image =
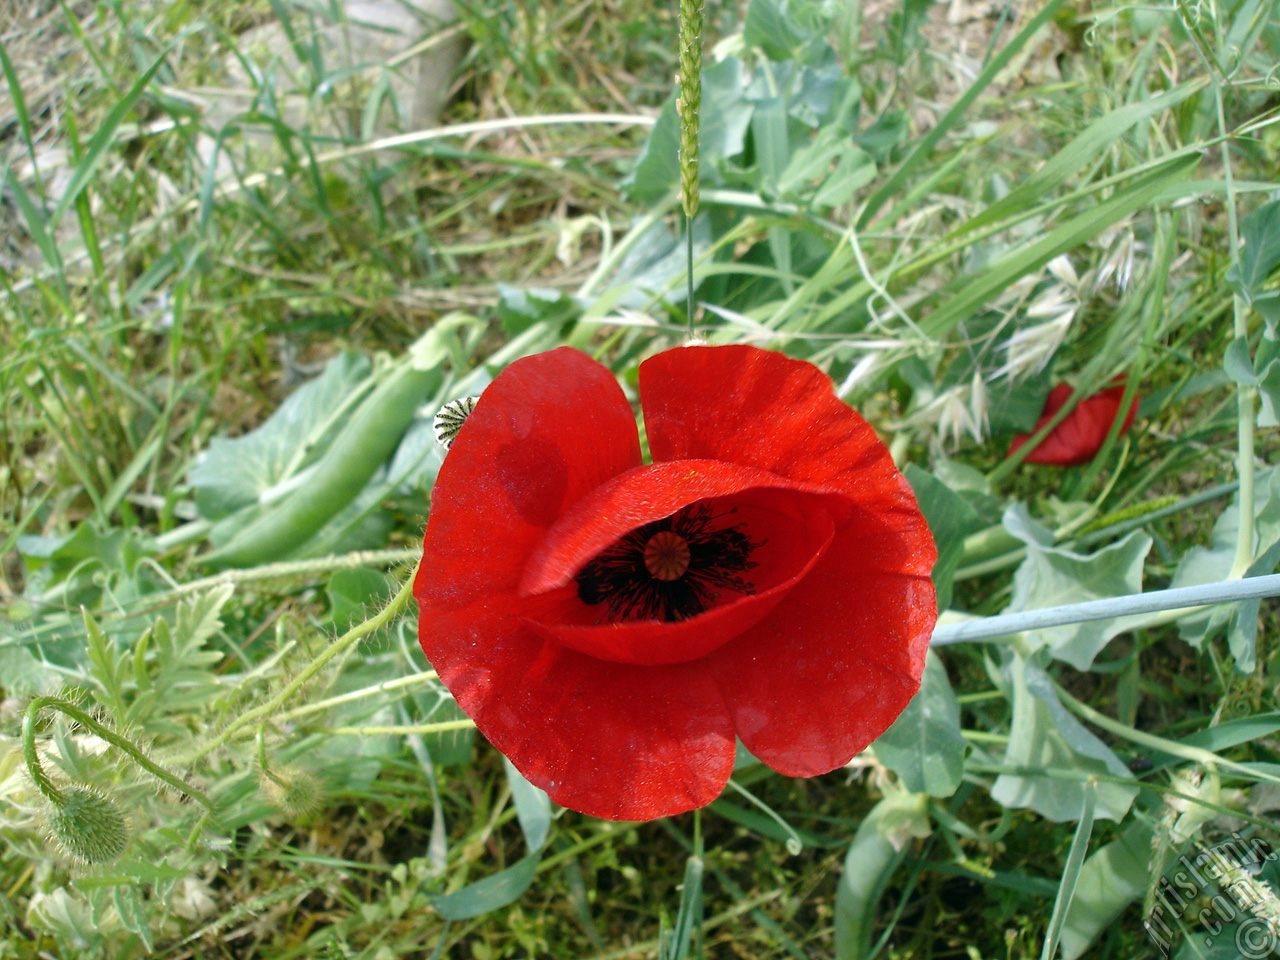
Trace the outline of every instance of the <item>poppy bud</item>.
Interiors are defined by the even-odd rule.
[[[323,804],[324,792],[319,780],[309,771],[290,765],[275,767],[260,767],[258,773],[259,790],[267,800],[288,816],[303,819],[318,811]]]
[[[116,860],[127,847],[129,833],[124,815],[116,802],[84,787],[73,787],[59,792],[57,801],[51,801],[46,814],[46,822],[51,835],[67,854],[87,864],[107,863]]]

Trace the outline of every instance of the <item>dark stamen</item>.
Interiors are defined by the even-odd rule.
[[[724,590],[750,594],[755,586],[738,575],[759,566],[749,556],[765,541],[753,542],[741,529],[742,524],[716,530],[708,529],[718,517],[707,503],[699,503],[630,531],[586,564],[576,577],[579,598],[589,605],[606,605],[605,621],[636,620],[682,621],[708,609]]]

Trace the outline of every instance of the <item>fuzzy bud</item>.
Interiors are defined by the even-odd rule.
[[[117,802],[86,788],[76,786],[60,792],[59,802],[51,803],[46,814],[46,822],[50,833],[59,846],[69,855],[87,864],[109,863],[119,858],[128,844],[129,832],[125,817]]]
[[[258,772],[259,788],[265,799],[288,816],[295,818],[305,818],[317,812],[323,805],[324,791],[320,781],[312,773],[292,765],[287,765],[279,767],[260,768]]]

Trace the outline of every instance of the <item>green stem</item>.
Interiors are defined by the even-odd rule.
[[[1254,502],[1254,387],[1237,383],[1237,461],[1239,521],[1235,555],[1229,577],[1235,578],[1243,577],[1253,562],[1255,517]],[[1239,264],[1239,235],[1236,206],[1236,194],[1233,176],[1222,86],[1215,76],[1214,84],[1215,102],[1219,132],[1222,139],[1223,176],[1226,193],[1230,263]],[[1248,338],[1247,305],[1238,293],[1233,292],[1233,333],[1236,340]]]
[[[321,712],[332,707],[355,701],[381,693],[388,692],[438,680],[438,674],[433,670],[428,670],[387,681],[303,705],[284,712],[277,719],[281,721],[292,720],[312,713]]]
[[[216,806],[205,794],[147,758],[133,742],[104,726],[85,711],[66,700],[52,696],[41,696],[32,700],[26,710],[22,726],[23,754],[29,772],[38,789],[51,804],[61,805],[65,798],[46,776],[37,752],[35,742],[35,718],[41,709],[52,709],[63,714],[122,751],[148,772],[177,791],[200,803],[211,812],[216,813]]]
[[[274,713],[300,689],[334,659],[364,637],[392,622],[403,612],[412,596],[412,591],[417,570],[416,566],[398,592],[381,612],[351,629],[332,643],[323,651],[290,683],[268,702],[243,714],[230,724],[216,737],[209,741],[188,758],[186,762],[193,762],[207,755],[228,742],[242,729]]]

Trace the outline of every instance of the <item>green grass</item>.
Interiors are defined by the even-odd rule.
[[[272,140],[216,179],[189,91],[213,83],[238,34],[287,5],[122,2],[48,10],[1,35],[0,216],[0,813],[0,957],[660,957],[937,957],[1048,957],[1054,943],[1097,957],[1157,956],[1143,929],[1144,899],[1174,857],[1236,830],[1277,843],[1262,798],[1276,771],[1275,600],[1208,631],[1193,617],[1154,619],[1114,637],[1088,665],[1034,651],[1038,637],[942,649],[964,745],[963,776],[933,798],[911,793],[912,774],[873,751],[855,769],[794,781],[752,765],[708,811],[652,824],[612,824],[555,808],[528,889],[475,916],[442,917],[439,898],[481,904],[474,885],[529,854],[527,787],[467,725],[421,656],[411,615],[386,625],[323,668],[260,726],[236,720],[284,695],[334,640],[387,603],[417,554],[433,476],[429,409],[406,411],[382,452],[342,447],[341,425],[370,406],[416,342],[436,358],[418,388],[433,404],[478,390],[511,358],[567,342],[596,354],[627,381],[641,358],[682,338],[684,252],[676,241],[674,129],[657,120],[677,64],[676,3],[460,3],[469,40],[445,126],[566,113],[636,115],[636,124],[583,120],[422,137],[393,153],[271,121],[285,93],[267,71],[254,117]],[[1265,2],[1159,11],[1052,4],[948,26],[945,12],[908,4],[862,22],[798,0],[709,9],[707,46],[760,74],[748,97],[706,58],[702,211],[694,236],[701,333],[714,342],[757,341],[820,364],[906,463],[937,478],[933,506],[955,549],[952,609],[980,616],[1068,601],[1090,575],[1114,594],[1168,586],[1211,541],[1218,573],[1275,570],[1275,427],[1253,423],[1260,397],[1277,392],[1265,322],[1280,215],[1245,218],[1276,195],[1277,101],[1270,81],[1280,30]],[[46,710],[33,720],[53,781],[85,783],[126,812],[132,841],[117,863],[84,865],[57,847],[20,752],[21,714],[36,695],[66,695],[219,805],[218,821]],[[1009,437],[1033,424],[1052,380],[1093,392],[1123,373],[1141,398],[1139,423],[1087,465],[1062,471],[1006,459]],[[204,558],[258,523],[280,522],[324,481],[346,491],[287,552],[267,538],[220,570]],[[1257,546],[1219,522],[1241,476],[1256,476]],[[1225,359],[1234,340],[1259,382],[1241,407]],[[1099,853],[1126,836],[1151,858],[1109,873]],[[1050,544],[1019,540],[1001,515],[1021,503]],[[1012,379],[999,374],[1017,333],[1042,346]],[[1039,727],[1025,719],[1045,707],[1026,684],[1040,673],[1059,690]],[[287,424],[262,426],[305,383],[319,383]],[[1141,778],[1099,771],[1094,742]],[[1105,813],[1126,786],[1135,796],[1117,823]],[[1077,805],[1059,821],[1041,814],[1061,796]],[[332,96],[374,96],[369,80]],[[706,865],[687,873],[699,841]],[[1096,897],[1103,879],[1126,893]]]

